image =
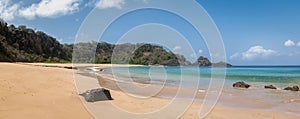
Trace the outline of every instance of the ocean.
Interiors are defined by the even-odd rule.
[[[239,81],[243,81],[256,84],[276,84],[281,87],[300,83],[300,66],[237,66],[226,68],[197,67],[193,66],[185,66],[181,67],[177,66],[138,66],[136,67],[121,67],[105,68],[105,73],[112,73],[120,77],[127,78],[129,77],[138,82],[142,82],[146,83],[151,80],[156,81],[156,83],[164,83],[165,79],[167,82],[166,84],[171,86],[176,84],[182,80],[193,80],[210,79],[212,75],[219,76],[218,71],[226,73],[226,78],[225,86],[230,86],[232,82]],[[200,87],[201,89],[201,85],[207,85],[208,81],[201,83]],[[213,68],[217,72],[212,74]],[[184,77],[185,79],[181,78]]]
[[[237,66],[225,68],[198,67],[192,66],[134,66],[132,67],[106,67],[102,73],[110,76],[118,80],[127,81],[131,81],[139,83],[147,84],[162,85],[170,87],[196,88],[201,92],[206,92],[209,86],[216,87],[211,90],[213,93],[214,89],[222,89],[222,93],[217,104],[226,107],[242,109],[255,109],[276,110],[282,112],[290,113],[298,115],[300,114],[300,92],[286,91],[282,89],[288,86],[300,85],[300,66]],[[233,88],[232,84],[239,81],[244,81],[252,86],[248,89],[241,89]],[[276,90],[264,89],[264,85],[275,85],[278,89]],[[203,99],[195,99],[200,101]],[[168,98],[167,96],[162,98]]]

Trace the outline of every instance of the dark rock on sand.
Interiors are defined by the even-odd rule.
[[[250,86],[251,85],[244,83],[246,82],[237,82],[233,84],[233,87],[244,88],[249,88]]]
[[[81,94],[80,95],[84,97],[87,102],[93,102],[100,101],[109,100],[113,100],[112,98],[109,90],[102,88],[97,88],[99,89],[95,89],[89,90]]]
[[[299,91],[299,87],[298,86],[294,86],[292,87],[288,87],[284,88],[284,90],[297,91]]]
[[[268,85],[263,87],[266,89],[278,89],[274,86],[272,85]]]

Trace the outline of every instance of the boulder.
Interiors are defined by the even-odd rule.
[[[95,89],[89,90],[81,94],[80,95],[84,97],[87,102],[93,102],[100,101],[109,100],[113,100],[112,98],[109,90],[102,88],[97,88],[99,89]]]
[[[266,89],[278,89],[274,86],[272,85],[268,85],[263,87]]]
[[[297,91],[299,91],[299,87],[298,86],[294,86],[292,87],[288,87],[284,88],[284,90]]]
[[[233,84],[233,87],[244,88],[249,88],[250,86],[251,85],[244,83],[246,82],[237,82]]]

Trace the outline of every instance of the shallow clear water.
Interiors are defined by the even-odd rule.
[[[170,80],[174,83],[178,82],[182,79],[183,80],[188,80],[211,79],[212,72],[212,68],[208,67],[183,67],[169,66],[165,67],[161,66],[141,66],[139,67],[122,67],[106,68],[104,72],[110,73],[114,73],[115,75],[133,78],[137,80],[151,79],[157,81],[161,81]],[[287,67],[289,66],[283,67],[274,67],[276,66],[268,67],[260,67],[256,66],[256,67],[251,66],[251,67],[243,66],[245,67],[216,68],[214,68],[215,73],[213,73],[216,76],[221,75],[223,70],[226,71],[226,78],[227,82],[240,81],[253,82],[253,83],[257,82],[264,83],[277,83],[285,85],[288,84],[300,84],[300,67]],[[173,84],[168,84],[171,85]]]
[[[213,86],[220,86],[225,81],[221,96],[218,104],[224,106],[236,108],[255,108],[276,110],[296,114],[300,114],[300,93],[296,92],[281,90],[287,86],[300,85],[300,66],[268,66],[270,67],[262,66],[242,66],[226,68],[197,67],[187,66],[188,67],[165,66],[141,66],[137,67],[116,67],[104,68],[104,73],[111,74],[118,80],[132,81],[142,83],[148,83],[160,85],[164,85],[174,87],[179,87],[181,83],[185,88],[196,88],[200,90],[206,90],[212,81],[211,76],[213,75],[217,77],[212,85]],[[232,84],[238,81],[243,81],[251,85],[251,89],[240,89],[232,88]],[[264,89],[264,85],[270,85],[272,84],[279,88],[278,90],[270,90]],[[226,71],[226,75],[222,76]]]

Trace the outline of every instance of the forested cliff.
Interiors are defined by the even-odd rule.
[[[71,62],[72,58],[73,48],[74,44],[61,44],[54,38],[41,31],[36,31],[25,26],[19,26],[9,25],[4,21],[0,19],[0,61],[5,62],[67,62]],[[206,58],[202,56],[198,58],[197,62],[191,63],[186,60],[184,56],[179,54],[175,54],[170,51],[168,51],[161,46],[154,45],[145,43],[135,44],[120,44],[116,45],[103,42],[100,43],[96,42],[90,43],[84,43],[76,44],[77,47],[86,47],[96,45],[95,58],[93,61],[96,63],[109,63],[113,62],[112,59],[118,61],[117,63],[128,63],[132,64],[153,65],[167,65],[171,66],[186,65],[213,66],[213,65],[220,66],[232,66],[224,62],[216,63],[212,63]],[[124,57],[129,59],[119,59]],[[115,53],[116,55],[112,55]]]

